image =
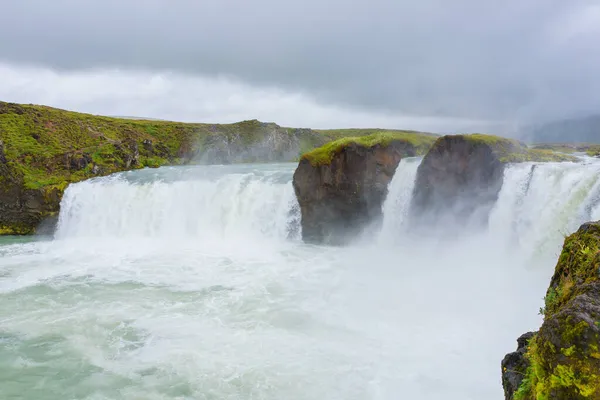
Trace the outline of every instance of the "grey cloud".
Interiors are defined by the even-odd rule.
[[[254,85],[266,85],[307,92],[325,102],[397,113],[511,120],[557,117],[600,110],[600,83],[597,73],[600,68],[600,15],[597,2],[577,0],[509,0],[502,2],[487,0],[434,0],[394,1],[372,0],[343,1],[217,0],[102,0],[93,1],[57,0],[6,0],[0,14],[0,61],[28,63],[65,69],[113,67],[176,71],[207,76],[230,75]]]

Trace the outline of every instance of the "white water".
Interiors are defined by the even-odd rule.
[[[514,349],[518,335],[539,326],[538,310],[565,233],[573,231],[583,221],[599,217],[600,164],[543,164],[533,170],[526,163],[507,169],[502,190],[486,232],[458,232],[456,240],[446,243],[434,238],[412,237],[405,224],[418,160],[403,160],[391,184],[380,235],[344,249],[304,245],[298,239],[298,213],[290,181],[294,165],[165,168],[132,172],[72,185],[63,199],[59,228],[54,239],[0,244],[0,382],[1,399],[502,399],[499,363],[505,353]]]

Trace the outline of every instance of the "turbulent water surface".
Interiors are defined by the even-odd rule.
[[[456,238],[413,237],[405,223],[419,159],[403,160],[390,187],[381,232],[346,248],[310,246],[299,241],[299,213],[291,185],[293,164],[165,168],[130,172],[71,185],[63,198],[58,229],[53,238],[1,238],[0,247],[0,399],[416,399],[502,399],[499,360],[514,348],[519,334],[538,327],[541,317],[537,314],[564,236],[584,221],[600,217],[600,164],[523,164],[507,168],[502,189],[486,232],[457,232]]]

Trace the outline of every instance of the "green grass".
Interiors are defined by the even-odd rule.
[[[333,157],[346,147],[352,144],[368,148],[375,146],[386,146],[395,141],[404,141],[413,145],[417,154],[422,155],[426,153],[433,143],[436,137],[432,135],[411,132],[395,131],[382,131],[362,136],[345,137],[326,144],[323,146],[303,154],[301,158],[309,161],[314,166],[328,165],[332,161]],[[356,130],[339,130],[335,134],[351,133],[356,132]]]

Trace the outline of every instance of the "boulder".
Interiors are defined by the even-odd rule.
[[[592,400],[600,400],[600,222],[591,222],[581,226],[578,231],[567,237],[545,297],[545,305],[543,309],[544,320],[540,329],[529,341],[524,357],[527,368],[516,392],[505,391],[507,399],[532,400],[538,399],[569,400],[585,399]]]
[[[388,186],[401,159],[422,154],[434,138],[429,136],[423,138],[417,137],[386,135],[379,134],[356,138],[345,138],[331,143],[304,155],[301,159],[293,178],[293,186],[300,206],[301,216],[302,237],[305,242],[323,244],[341,245],[352,241],[367,227],[380,221],[382,214],[382,206],[388,191]]]

